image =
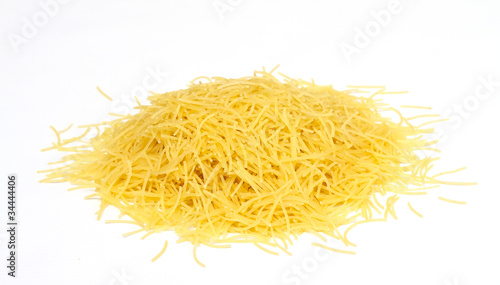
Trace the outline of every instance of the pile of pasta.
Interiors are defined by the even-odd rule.
[[[233,243],[251,243],[275,255],[273,248],[289,253],[289,247],[302,233],[311,233],[322,238],[329,237],[340,240],[347,246],[354,245],[346,236],[352,227],[362,223],[387,219],[388,215],[396,217],[393,204],[399,199],[398,194],[422,195],[426,189],[448,183],[428,174],[437,157],[417,155],[418,151],[438,151],[430,147],[437,142],[425,138],[434,130],[425,126],[434,121],[418,125],[412,124],[413,120],[432,115],[422,115],[408,118],[379,99],[380,95],[393,93],[380,86],[369,96],[355,96],[361,90],[356,87],[342,91],[280,74],[281,80],[265,70],[255,72],[253,76],[231,79],[219,77],[199,77],[185,89],[150,96],[148,105],[136,105],[137,112],[94,125],[87,125],[84,133],[77,137],[62,139],[62,132],[55,131],[59,140],[48,148],[66,152],[58,167],[43,171],[47,177],[41,182],[69,182],[77,186],[71,189],[88,188],[95,190],[88,198],[97,197],[101,200],[98,219],[107,206],[113,206],[133,221],[145,235],[172,230],[178,235],[178,242],[191,242],[195,251],[197,246],[226,247]],[[93,127],[100,132],[90,139],[85,138]],[[319,246],[345,253],[353,252],[333,249],[315,242]],[[381,115],[392,112],[398,118]],[[382,203],[377,196],[386,198]]]

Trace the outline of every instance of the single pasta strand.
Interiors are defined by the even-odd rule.
[[[154,257],[152,258],[152,262],[156,261],[159,258],[163,255],[166,250],[168,245],[168,241],[166,239],[163,247],[159,253]]]
[[[413,208],[410,202],[408,202],[408,205],[411,211],[421,218],[423,218],[423,215],[417,211]]]
[[[124,220],[106,220],[105,223],[122,223],[131,224],[138,225],[136,221]]]
[[[356,254],[355,252],[351,251],[335,249],[336,248],[329,247],[325,245],[313,242],[314,243],[310,243],[314,246],[317,246],[333,252],[348,254],[352,254],[352,255]]]
[[[437,198],[443,201],[456,204],[464,205],[467,203],[464,201],[459,201],[446,198],[440,196]]]
[[[427,122],[425,122],[417,126],[417,128],[420,128],[426,125],[432,124],[440,122],[446,121],[450,120],[448,118],[444,118],[442,119],[434,120]]]
[[[431,107],[423,106],[407,105],[402,105],[399,107],[403,108],[407,108],[422,109],[430,110],[432,109]]]
[[[57,138],[57,144],[61,144],[61,141],[60,132],[56,130],[53,126],[50,126],[50,127],[53,131],[55,134]]]
[[[381,94],[405,94],[409,92],[407,91],[385,91],[381,92]]]
[[[100,94],[110,101],[114,100],[113,99],[102,91],[98,86],[96,87]]]
[[[193,249],[193,256],[195,260],[200,266],[205,267],[205,264],[201,263],[197,257],[196,252],[197,246],[194,246]]]
[[[376,222],[385,222],[386,220],[386,218],[379,218],[377,219],[372,219],[362,220],[354,223],[347,228],[344,233],[344,237],[350,245],[355,246],[357,245],[347,240],[347,235],[353,228],[357,226],[365,223]]]
[[[435,179],[434,178],[444,175],[456,173],[458,172],[466,169],[466,167],[460,167],[462,168],[454,169],[456,170],[447,171],[436,174],[431,177],[431,178]]]
[[[422,114],[424,115],[420,115],[409,117],[407,119],[408,121],[421,118],[434,117],[440,117],[440,115],[438,114]]]
[[[278,253],[265,248],[258,243],[252,243],[260,249],[270,254],[278,256],[280,254]]]
[[[386,87],[382,85],[378,86],[360,85],[347,85],[347,88],[356,88],[373,89],[382,89]]]
[[[60,131],[57,131],[60,133],[58,134],[62,134],[69,130],[73,125],[74,124],[70,124],[68,127]]]

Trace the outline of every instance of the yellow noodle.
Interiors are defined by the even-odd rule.
[[[421,218],[423,218],[423,215],[414,209],[410,203],[409,201],[408,204],[408,205],[411,211]]]
[[[461,201],[453,200],[441,197],[438,197],[440,200],[451,203],[465,205],[466,203],[465,201]]]
[[[406,105],[402,105],[399,107],[404,108],[409,108],[420,109],[424,109],[431,110],[432,108],[433,107],[422,106]]]
[[[106,94],[97,86],[98,87],[96,87],[100,94],[101,94],[106,98],[111,101],[112,101],[112,98],[110,97]]]
[[[168,245],[168,241],[166,239],[164,245],[162,249],[156,256],[152,258],[152,262],[156,261],[157,259],[163,255],[166,250],[166,249]]]
[[[313,242],[314,243],[310,243],[314,246],[317,246],[325,249],[331,251],[341,253],[348,254],[352,254],[352,255],[356,254],[356,253],[352,251],[342,250],[337,249]]]
[[[145,230],[146,229],[142,228],[140,229],[126,233],[121,236],[125,237],[139,233]]]
[[[197,257],[196,252],[197,246],[194,246],[193,249],[193,256],[195,260],[200,266],[205,267],[205,265],[199,261],[199,259]]]
[[[254,242],[253,244],[259,248],[260,249],[270,254],[278,256],[276,255],[280,255],[276,252],[274,252],[261,246],[259,243]]]
[[[466,167],[462,167],[451,171],[447,171],[436,174],[431,177],[431,178],[435,178],[439,176],[450,174],[456,173],[458,172],[466,169]]]
[[[428,123],[415,127],[408,120],[435,116],[421,114],[407,119],[403,113],[373,96],[377,95],[406,93],[388,91],[382,86],[349,86],[350,90],[340,91],[316,83],[282,75],[283,81],[273,76],[277,66],[270,71],[256,71],[254,75],[233,79],[218,77],[196,77],[188,88],[149,96],[149,104],[141,105],[136,97],[135,115],[110,114],[117,118],[100,123],[84,125],[85,131],[73,138],[62,138],[62,132],[52,127],[58,139],[48,149],[67,153],[55,162],[59,167],[39,172],[46,176],[40,182],[68,182],[74,184],[69,190],[90,188],[87,198],[98,199],[101,204],[96,212],[98,220],[109,205],[119,210],[119,218],[106,223],[132,223],[141,228],[124,236],[145,231],[141,239],[155,233],[173,230],[179,236],[177,242],[190,242],[193,246],[193,255],[197,263],[196,248],[200,245],[224,249],[234,243],[251,243],[269,253],[276,254],[263,246],[279,249],[288,254],[295,238],[310,232],[324,240],[328,236],[341,240],[347,245],[355,245],[346,238],[353,227],[366,222],[383,221],[390,215],[397,219],[394,203],[399,199],[396,195],[424,195],[426,190],[443,184],[469,185],[473,184],[436,180],[438,176],[457,172],[450,171],[432,175],[436,158],[418,157],[417,150],[440,151],[430,146],[438,142],[425,139],[434,129],[420,129]],[[384,115],[388,111],[397,114],[396,122]],[[98,133],[88,140],[87,135],[93,127]],[[127,215],[132,221],[119,219]],[[391,197],[379,202],[386,194]],[[357,97],[357,93],[372,94]],[[98,88],[103,96],[110,98]]]

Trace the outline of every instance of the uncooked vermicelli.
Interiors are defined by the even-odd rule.
[[[100,197],[99,219],[107,206],[115,206],[124,215],[129,216],[139,229],[129,234],[144,232],[145,236],[173,229],[181,242],[192,242],[194,253],[198,246],[225,247],[233,243],[252,243],[264,251],[275,254],[269,247],[288,253],[293,240],[304,233],[336,238],[348,245],[355,245],[344,235],[360,223],[386,220],[389,215],[397,219],[394,206],[400,194],[419,195],[439,184],[470,185],[439,180],[428,174],[437,159],[430,156],[420,157],[415,153],[422,150],[438,151],[429,147],[437,142],[425,138],[434,131],[426,124],[414,125],[409,121],[436,116],[424,114],[406,118],[401,112],[378,99],[381,95],[404,93],[385,90],[384,86],[353,87],[346,91],[338,91],[330,87],[284,76],[281,81],[270,72],[260,71],[251,76],[235,79],[199,77],[186,89],[149,96],[149,105],[138,105],[136,113],[98,124],[84,126],[84,133],[64,140],[54,128],[58,138],[50,149],[69,152],[60,162],[62,166],[41,172],[47,176],[41,182],[70,182],[76,186],[71,189],[89,188],[96,191],[87,197]],[[355,96],[370,88],[377,88],[372,96]],[[89,139],[85,138],[92,128],[98,129],[98,135]],[[397,121],[381,114],[388,111],[396,115]],[[385,199],[384,205],[376,199]]]

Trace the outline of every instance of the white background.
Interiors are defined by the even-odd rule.
[[[499,183],[499,151],[500,85],[485,89],[484,80],[500,81],[500,1],[433,1],[401,0],[389,8],[389,1],[248,1],[244,0],[166,1],[93,1],[69,0],[44,8],[49,1],[1,1],[0,6],[0,155],[0,261],[0,284],[382,284],[454,284],[500,284]],[[41,153],[55,138],[48,126],[62,129],[71,123],[78,125],[103,121],[108,112],[127,109],[132,95],[143,96],[143,88],[161,92],[182,88],[193,78],[201,75],[233,77],[245,76],[264,66],[269,70],[279,63],[282,73],[345,89],[348,84],[385,85],[392,90],[410,90],[409,95],[386,97],[391,104],[416,104],[432,106],[434,112],[450,118],[450,122],[441,124],[442,158],[437,171],[469,166],[467,170],[449,178],[454,180],[479,182],[475,187],[443,187],[427,196],[411,198],[412,203],[425,217],[420,219],[409,211],[404,198],[396,206],[399,220],[360,226],[349,235],[357,243],[356,256],[332,254],[325,259],[309,244],[316,239],[304,235],[291,250],[294,255],[271,256],[248,244],[227,249],[199,248],[198,256],[208,267],[203,268],[194,263],[190,244],[176,244],[173,233],[158,234],[142,241],[139,236],[123,238],[121,234],[136,229],[130,225],[107,224],[94,218],[99,202],[82,199],[90,191],[67,192],[68,184],[38,184],[42,176],[36,172],[61,156],[57,152]],[[8,277],[6,266],[6,175],[17,172],[19,180],[18,196],[19,246],[17,278]],[[154,263],[149,260],[162,248],[165,237],[171,242],[164,256]],[[468,202],[465,206],[450,204],[437,199],[438,195]],[[115,100],[112,104],[96,91],[97,84]],[[116,218],[116,211],[108,210],[105,218]],[[356,53],[344,54],[342,47],[348,47]]]

